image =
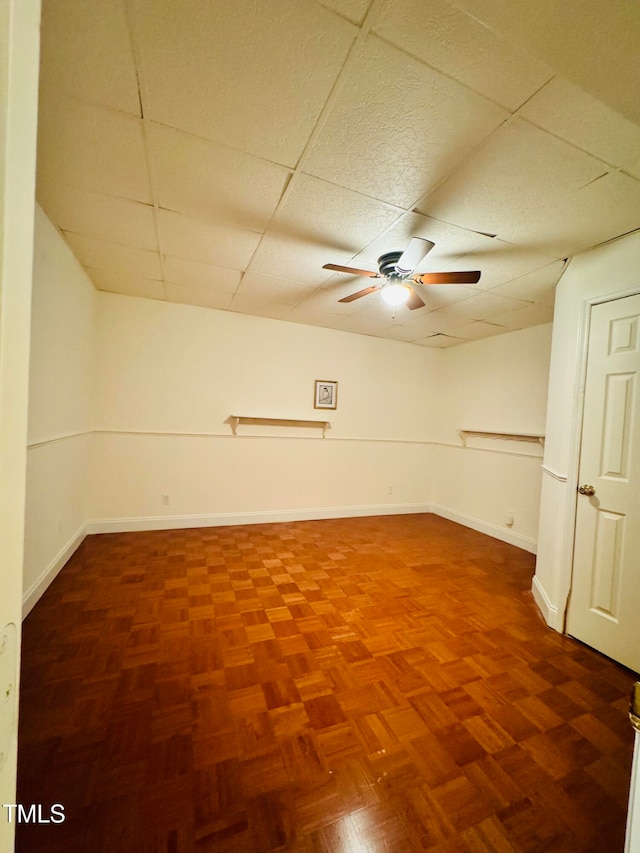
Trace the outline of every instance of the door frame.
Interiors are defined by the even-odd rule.
[[[569,600],[573,584],[576,531],[577,501],[577,492],[582,444],[582,436],[589,341],[591,326],[591,310],[596,305],[619,300],[631,296],[640,295],[640,284],[615,291],[587,298],[581,301],[577,346],[576,369],[572,403],[572,415],[568,456],[565,514],[567,522],[562,550],[562,561],[571,568],[562,581],[560,592],[558,613],[560,624],[557,629],[565,633]]]

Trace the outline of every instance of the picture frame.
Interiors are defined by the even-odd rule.
[[[315,380],[314,405],[314,409],[328,409],[335,410],[337,407],[337,403],[338,381]]]

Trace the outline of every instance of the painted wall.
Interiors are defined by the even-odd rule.
[[[464,447],[458,429],[544,435],[551,338],[551,325],[547,324],[450,348],[444,351],[439,380],[439,414],[436,436],[439,443],[435,505],[433,511],[535,552],[540,501],[542,444],[534,442],[490,438],[468,437]],[[508,512],[513,513],[513,524],[506,523]]]
[[[96,293],[92,284],[62,239],[41,209],[36,207],[33,282],[32,327],[29,403],[24,583],[26,613],[84,536],[91,465],[92,400],[94,375]]]
[[[24,513],[33,228],[33,202],[35,191],[35,176],[40,5],[38,0],[6,0],[0,4],[0,556],[0,640],[3,649],[0,662],[0,803],[15,803],[16,780],[21,604],[23,576]],[[7,821],[7,811],[3,809],[0,818],[0,850],[12,851],[15,824]]]
[[[538,538],[538,558],[532,591],[548,624],[562,631],[567,599],[570,587],[579,453],[579,442],[586,358],[586,341],[590,300],[609,296],[613,298],[633,291],[640,292],[640,233],[636,233],[573,258],[557,287],[554,316],[549,386],[540,524]]]
[[[426,438],[433,433],[438,406],[436,388],[441,353],[396,342],[226,312],[100,293],[96,385],[96,447],[90,517],[101,524],[91,529],[109,529],[108,520],[132,519],[130,527],[162,525],[162,518],[185,524],[217,523],[224,514],[240,521],[297,517],[375,512],[422,511],[431,498],[432,446]],[[332,423],[325,439],[316,429],[240,426],[235,437],[226,421],[230,415],[328,420]],[[334,412],[313,409],[314,379],[338,380],[338,408]]]

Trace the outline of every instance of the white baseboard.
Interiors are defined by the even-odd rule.
[[[452,521],[460,524],[534,554],[537,552],[537,541],[530,538],[482,520],[436,504],[431,504],[431,512]]]
[[[59,552],[38,578],[23,595],[22,614],[23,621],[60,571],[82,543],[87,533],[85,525],[78,529],[67,543]]]
[[[551,602],[546,592],[535,575],[532,582],[532,592],[534,599],[547,625],[559,632],[563,634],[563,628],[561,615],[558,610]]]
[[[395,504],[360,506],[246,512],[229,514],[225,513],[201,515],[163,516],[94,520],[87,523],[85,530],[87,534],[177,529],[271,523],[369,516],[426,513],[431,511],[431,504],[418,503],[414,504]]]

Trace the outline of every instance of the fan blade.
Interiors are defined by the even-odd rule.
[[[461,271],[457,272],[448,272],[426,273],[417,275],[412,278],[413,282],[424,285],[435,284],[473,284],[478,282],[481,275],[480,271]]]
[[[337,300],[341,303],[348,303],[367,295],[380,289],[380,286],[371,286],[364,289],[339,300]]]
[[[424,306],[425,303],[420,296],[414,289],[409,298],[406,303],[406,306],[411,310],[415,310]]]
[[[380,278],[379,273],[361,269],[332,264],[326,264],[321,268],[329,270],[347,273],[354,275],[376,278]]]
[[[423,238],[413,237],[399,259],[396,264],[396,271],[401,275],[407,275],[413,271],[433,248],[435,244],[431,241]]]

